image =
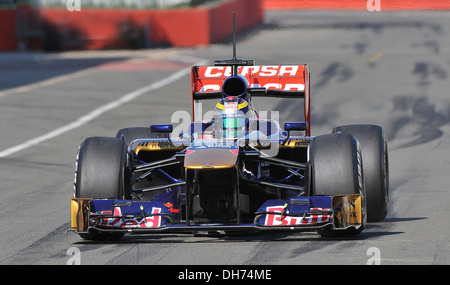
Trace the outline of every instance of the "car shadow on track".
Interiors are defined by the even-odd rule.
[[[392,223],[413,221],[427,219],[427,218],[416,217],[414,218],[387,218],[381,222],[367,224],[365,229],[360,234],[349,237],[322,237],[314,231],[308,232],[282,232],[260,233],[262,232],[239,234],[222,234],[214,233],[182,234],[161,234],[145,235],[137,234],[125,235],[122,239],[115,241],[98,241],[80,240],[74,243],[79,245],[86,244],[129,244],[174,243],[212,243],[235,242],[302,242],[315,241],[319,242],[324,241],[358,241],[375,239],[381,237],[400,235],[406,233],[402,231],[394,231],[390,230]]]

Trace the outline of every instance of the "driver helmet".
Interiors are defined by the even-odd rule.
[[[214,112],[214,119],[216,132],[216,136],[220,136],[223,138],[235,139],[244,136],[248,130],[249,120],[250,114],[249,109],[249,105],[247,101],[239,97],[235,96],[229,96],[220,100],[216,105]]]

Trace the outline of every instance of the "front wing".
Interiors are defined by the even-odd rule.
[[[78,233],[86,233],[92,230],[111,232],[146,233],[192,233],[204,231],[245,232],[276,230],[304,231],[313,229],[326,228],[333,230],[344,230],[350,228],[360,228],[363,224],[361,195],[357,194],[350,195],[298,197],[287,200],[268,200],[256,211],[253,223],[233,224],[202,224],[186,223],[182,209],[176,209],[172,203],[150,201],[146,202],[126,200],[74,198],[71,199],[71,229]]]

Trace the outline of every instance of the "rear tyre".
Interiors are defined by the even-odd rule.
[[[124,141],[116,138],[98,137],[92,137],[86,139],[80,146],[77,157],[75,176],[75,198],[113,199],[124,199],[124,167],[126,163],[126,155]],[[93,231],[87,234],[80,234],[81,237],[92,240],[103,240],[120,239],[124,233],[105,233]]]
[[[367,218],[369,222],[375,222],[383,220],[387,214],[389,199],[389,173],[388,154],[387,141],[382,128],[375,125],[348,125],[346,126],[340,126],[333,129],[333,133],[344,133],[353,135],[357,139],[360,144],[363,162],[364,162],[364,174],[367,208]]]
[[[343,236],[350,236],[358,234],[363,230],[365,223],[365,204],[364,199],[365,195],[364,190],[362,161],[360,155],[358,141],[352,136],[348,134],[329,134],[315,137],[311,143],[309,149],[310,180],[309,185],[311,195],[316,196],[329,196],[347,194],[361,194],[363,199],[363,225],[357,229],[350,228],[350,229],[337,231],[326,228],[318,229],[317,232],[322,236],[328,237]]]

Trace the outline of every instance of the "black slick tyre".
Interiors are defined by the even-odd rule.
[[[80,146],[77,157],[75,176],[75,198],[113,199],[124,199],[124,168],[126,161],[126,154],[123,140],[115,138],[101,137],[92,137],[86,139]],[[101,233],[93,230],[87,234],[80,234],[84,239],[99,240],[103,240],[120,239],[124,233]]]
[[[352,135],[346,134],[330,134],[315,137],[309,147],[310,182],[309,183],[310,192],[312,196],[330,196],[346,194],[361,194],[364,199],[363,167],[357,140]],[[364,227],[365,221],[365,204],[363,198],[363,225],[357,229],[352,228],[345,230],[333,230],[326,228],[316,230],[320,235],[325,237],[348,236],[359,234]]]
[[[387,142],[383,130],[380,126],[372,125],[347,125],[337,127],[333,129],[333,133],[344,133],[353,135],[358,141],[360,145],[364,167],[364,174],[366,195],[368,222],[375,222],[383,220],[387,214],[389,198],[389,174],[388,151]]]

